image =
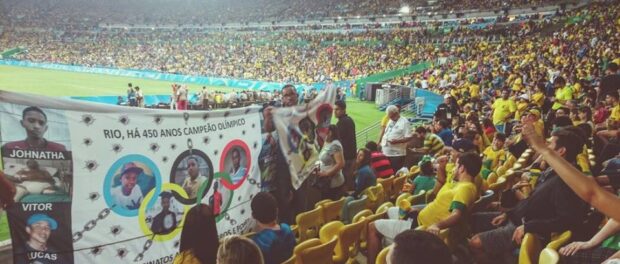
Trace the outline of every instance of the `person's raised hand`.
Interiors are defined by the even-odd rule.
[[[537,134],[534,127],[534,120],[530,117],[523,117],[521,120],[522,125],[522,129],[521,133],[523,137],[526,141],[530,147],[537,151],[538,151],[546,147],[546,143],[543,137]]]

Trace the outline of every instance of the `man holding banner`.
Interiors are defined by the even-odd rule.
[[[303,199],[296,199],[294,198],[305,194],[305,186],[303,186],[295,193],[291,183],[291,176],[286,158],[281,148],[276,154],[275,161],[276,164],[274,185],[273,195],[277,199],[278,203],[281,220],[285,223],[292,224],[294,220],[294,213],[292,208],[295,208],[295,211],[305,211],[306,205],[303,201]],[[285,85],[282,89],[282,107],[292,107],[297,105],[298,101],[298,96],[295,87],[292,85]],[[263,110],[264,120],[263,126],[266,133],[274,132],[275,128],[273,121],[273,106],[269,106]]]
[[[264,108],[264,133],[270,133],[277,129],[278,149],[277,154],[273,161],[276,165],[274,180],[275,190],[272,191],[279,204],[283,223],[293,223],[293,216],[309,209],[319,200],[322,187],[317,177],[318,167],[320,163],[318,152],[309,152],[299,148],[300,143],[303,143],[303,137],[312,138],[316,146],[321,146],[327,135],[326,130],[329,125],[333,111],[333,106],[336,96],[336,89],[329,85],[310,102],[301,106],[297,106],[298,98],[296,88],[292,85],[285,85],[282,90],[282,108],[275,109],[271,107]],[[300,132],[303,127],[305,132]],[[315,128],[310,131],[310,127]]]

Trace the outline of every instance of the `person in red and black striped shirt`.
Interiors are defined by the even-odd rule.
[[[378,178],[387,178],[394,174],[394,171],[388,158],[380,151],[378,151],[378,147],[376,143],[372,141],[370,141],[364,146],[371,151],[371,161],[370,166],[374,169],[375,173]]]

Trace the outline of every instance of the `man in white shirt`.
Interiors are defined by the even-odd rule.
[[[384,135],[381,141],[382,151],[385,156],[389,159],[394,171],[398,171],[403,167],[406,153],[407,142],[411,140],[412,134],[409,121],[405,118],[400,116],[400,112],[397,106],[391,105],[386,109],[386,113],[390,119],[387,124]]]
[[[194,157],[190,157],[187,162],[188,166],[187,171],[188,176],[183,183],[182,188],[188,193],[189,199],[193,199],[197,197],[197,194],[200,187],[207,179],[205,176],[200,175],[199,165],[198,160]]]
[[[139,209],[141,203],[143,198],[143,194],[141,190],[139,185],[137,184],[138,178],[142,173],[143,169],[139,167],[133,162],[127,162],[123,167],[121,174],[121,185],[112,188],[111,193],[115,205],[128,210],[135,210]]]

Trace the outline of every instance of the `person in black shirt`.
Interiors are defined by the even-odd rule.
[[[458,108],[451,95],[447,94],[444,97],[444,101],[443,103],[438,105],[435,113],[435,117],[438,121],[443,119],[447,120],[451,122],[452,118],[457,117],[458,115]]]
[[[555,171],[550,169],[545,172],[530,196],[520,202],[512,209],[505,213],[492,215],[488,213],[474,214],[474,223],[489,224],[485,227],[479,227],[477,231],[484,231],[475,235],[469,242],[470,248],[476,257],[479,263],[490,263],[489,259],[496,259],[519,247],[525,233],[533,233],[547,240],[551,234],[568,230],[577,231],[584,221],[588,211],[588,205],[575,194],[557,175]],[[562,129],[553,133],[548,146],[568,161],[574,164],[578,153],[583,149],[583,142],[580,137],[568,129]],[[489,216],[493,217],[489,223]]]
[[[340,137],[340,141],[342,145],[345,162],[345,167],[343,168],[343,172],[345,179],[345,188],[348,190],[353,190],[354,186],[353,167],[354,169],[356,158],[356,138],[355,123],[346,113],[346,103],[343,101],[336,101],[335,105],[334,114],[338,119],[337,126]]]
[[[173,231],[177,226],[177,222],[175,213],[174,213],[169,210],[170,206],[170,203],[172,195],[170,192],[164,192],[160,195],[161,201],[162,211],[154,217],[153,223],[151,229],[154,234],[167,234]]]
[[[620,89],[620,74],[618,74],[618,65],[612,62],[607,65],[607,76],[603,77],[600,83],[596,103],[600,102],[605,101],[606,95],[610,94],[614,95],[615,94],[618,98],[618,89]]]

